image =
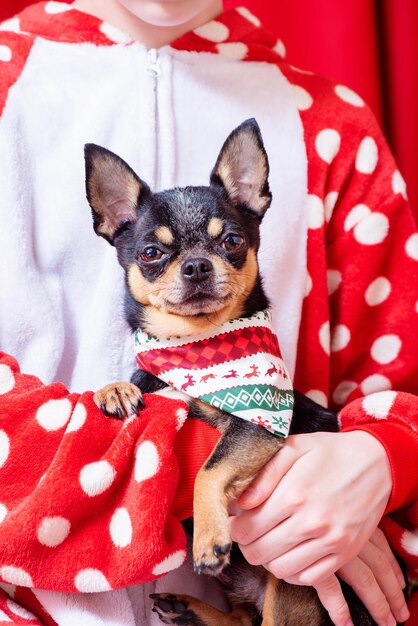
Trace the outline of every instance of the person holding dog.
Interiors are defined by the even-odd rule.
[[[408,619],[402,594],[402,575],[378,525],[384,513],[407,510],[384,527],[401,556],[414,555],[413,520],[418,491],[415,477],[417,440],[416,360],[412,340],[417,324],[417,238],[402,179],[376,123],[362,100],[347,88],[296,70],[284,62],[282,47],[245,9],[224,13],[219,0],[76,0],[70,7],[56,2],[40,2],[3,26],[0,35],[2,78],[0,106],[2,217],[11,225],[2,242],[1,349],[17,357],[22,367],[48,381],[61,380],[73,389],[97,388],[115,378],[128,377],[131,366],[130,341],[109,296],[106,277],[121,285],[115,258],[94,242],[83,200],[81,148],[90,140],[123,154],[156,188],[205,183],[209,164],[230,129],[247,117],[257,117],[269,152],[275,215],[262,232],[261,267],[286,363],[299,390],[341,412],[342,432],[291,436],[283,450],[267,466],[254,485],[241,496],[231,523],[233,536],[250,563],[261,564],[287,582],[313,585],[336,626],[352,623],[335,573],[352,585],[380,626]],[[203,429],[195,434],[199,452],[189,458],[189,478],[210,453],[214,443]],[[96,309],[89,309],[84,280],[95,286]],[[143,615],[151,618],[140,591]],[[96,279],[96,267],[103,267],[102,281]],[[44,326],[47,313],[53,321],[51,328]],[[9,222],[10,207],[15,207],[14,219]]]

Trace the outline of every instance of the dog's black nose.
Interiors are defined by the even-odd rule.
[[[182,270],[183,277],[187,280],[194,282],[200,282],[205,280],[209,278],[212,273],[214,268],[212,263],[209,259],[203,258],[192,258],[194,259],[189,259],[183,263],[181,270]]]

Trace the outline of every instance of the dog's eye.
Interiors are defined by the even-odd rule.
[[[141,260],[145,261],[146,262],[150,262],[155,261],[161,259],[163,252],[157,248],[153,246],[149,246],[142,251],[139,256]]]
[[[234,234],[229,234],[223,241],[221,245],[225,249],[231,251],[237,250],[241,248],[242,247],[244,243],[244,239],[242,236]]]

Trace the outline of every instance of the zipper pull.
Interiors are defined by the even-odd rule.
[[[158,77],[160,73],[160,67],[158,53],[158,49],[152,48],[147,51],[147,69],[148,73],[155,77]]]

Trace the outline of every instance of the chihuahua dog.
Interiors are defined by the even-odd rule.
[[[269,307],[257,265],[260,223],[271,202],[268,180],[269,166],[260,131],[255,120],[247,120],[232,132],[225,142],[211,174],[209,186],[187,187],[154,193],[121,158],[104,148],[91,144],[85,146],[87,198],[92,211],[95,232],[116,247],[119,262],[126,274],[126,317],[133,331],[140,329],[154,338],[187,337],[207,332],[231,320],[249,317]],[[277,580],[263,568],[248,565],[236,546],[232,546],[229,528],[228,506],[252,481],[261,469],[286,441],[264,428],[196,399],[189,398],[190,415],[216,426],[222,434],[219,442],[198,474],[195,485],[194,508],[193,558],[195,571],[216,575],[224,585],[231,604],[231,612],[225,613],[187,595],[153,594],[154,608],[164,623],[198,626],[249,626],[261,623],[265,626],[323,626],[332,624],[312,588],[293,586]],[[151,373],[138,369],[129,382],[109,384],[94,395],[95,402],[107,415],[122,418],[143,407],[142,392],[157,392],[167,385]],[[338,431],[337,417],[296,391],[291,432]],[[359,626],[375,624],[361,602],[346,590],[354,622]],[[190,372],[183,387],[185,391],[194,378]]]

